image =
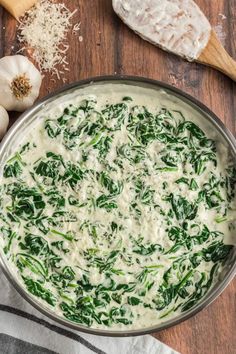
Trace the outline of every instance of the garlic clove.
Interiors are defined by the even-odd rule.
[[[39,91],[38,87],[40,82],[40,86],[41,86],[42,80],[42,76],[40,72],[36,69],[36,71],[35,72],[35,67],[34,65],[29,68],[28,69],[28,73],[31,81],[32,87],[32,93],[33,91],[37,92],[37,98]]]
[[[38,96],[40,88],[42,81],[42,77],[39,71],[29,60],[29,59],[21,55],[16,55],[14,56],[7,56],[1,59],[0,60],[0,103],[5,109],[10,110],[15,110],[21,112],[30,107],[34,102]]]
[[[9,116],[7,112],[4,107],[0,106],[0,139],[1,141],[6,132],[9,124]]]
[[[32,96],[26,98],[21,102],[16,103],[14,110],[18,112],[22,112],[26,110],[34,104],[35,100],[37,97],[37,95],[34,99]]]
[[[18,57],[18,55],[14,55],[16,56],[6,56],[0,59],[0,69],[1,75],[2,75],[9,79],[11,79],[13,78],[16,72],[19,72]]]
[[[12,106],[12,101],[14,98],[10,89],[9,82],[9,81],[2,82],[1,77],[0,78],[0,105],[4,106],[4,108],[10,110],[9,108]]]

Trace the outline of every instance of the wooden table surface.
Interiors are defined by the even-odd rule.
[[[84,38],[81,43],[76,36],[69,35],[70,49],[67,56],[70,64],[70,70],[66,76],[68,83],[78,80],[98,75],[117,74],[138,75],[160,80],[171,84],[187,92],[202,101],[218,115],[231,131],[235,134],[236,102],[236,85],[230,79],[211,69],[194,63],[189,63],[162,51],[141,39],[130,30],[117,18],[112,9],[111,0],[62,0],[71,9],[80,8],[79,12],[74,20],[81,21],[81,34]],[[155,337],[164,342],[183,354],[236,354],[235,332],[236,326],[236,281],[234,280],[217,300],[201,313],[179,325],[156,334]],[[211,23],[219,34],[226,48],[231,55],[236,58],[236,0],[195,0],[208,17]],[[16,39],[16,21],[2,9],[0,9],[0,57],[16,53],[18,46]],[[44,79],[40,95],[41,97],[63,85],[62,81],[51,82],[51,76],[47,74]],[[17,114],[11,113],[11,124],[17,118]]]

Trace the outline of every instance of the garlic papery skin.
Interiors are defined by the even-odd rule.
[[[0,104],[8,111],[13,111],[11,110],[22,112],[28,108],[32,106],[38,96],[42,81],[42,77],[38,69],[25,56],[19,55],[13,56],[7,56],[0,59]]]
[[[5,134],[7,130],[9,123],[9,116],[7,112],[4,107],[0,106],[0,141],[1,141]]]

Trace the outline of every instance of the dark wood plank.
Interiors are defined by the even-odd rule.
[[[179,58],[164,52],[141,39],[124,25],[113,12],[110,0],[63,0],[72,11],[78,6],[79,12],[75,18],[75,22],[81,20],[81,33],[83,41],[79,41],[77,37],[70,34],[68,40],[70,44],[70,50],[68,54],[68,58],[70,65],[70,70],[66,75],[68,83],[78,80],[99,75],[123,74],[144,76],[164,81],[182,89],[200,100],[213,110],[234,134],[236,130],[235,118],[236,114],[236,85],[228,78],[210,68],[198,64],[186,62]],[[155,334],[157,338],[184,354],[232,354],[236,353],[235,333],[236,323],[236,281],[233,281],[219,298],[207,308],[194,317],[175,327]],[[222,27],[222,31],[225,36],[225,46],[229,53],[236,58],[236,41],[233,37],[236,33],[236,0],[217,0],[211,1],[195,0],[209,18],[212,26]],[[16,41],[16,21],[0,8],[0,56],[7,55],[15,53],[18,47]],[[53,82],[51,76],[47,74],[44,79],[40,95],[42,97],[63,85],[62,81]],[[11,123],[15,120],[17,115],[11,114]],[[220,14],[224,14],[227,18],[222,20]]]

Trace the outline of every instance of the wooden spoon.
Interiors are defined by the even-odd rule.
[[[6,8],[8,12],[12,14],[17,20],[37,2],[37,0],[0,0],[0,5],[1,5]]]
[[[133,30],[144,39],[165,50],[185,58],[190,61],[196,61],[206,65],[211,66],[227,75],[236,82],[236,63],[225,50],[216,35],[207,19],[200,9],[193,0],[112,0],[114,10],[121,19]]]
[[[220,71],[235,81],[236,81],[236,62],[226,51],[217,37],[216,33],[212,30],[210,38],[208,43],[206,47],[202,52],[196,61],[201,63],[212,67]]]

